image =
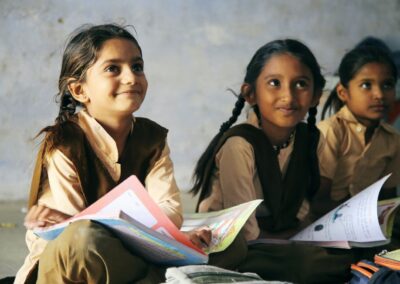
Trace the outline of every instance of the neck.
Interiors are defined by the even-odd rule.
[[[281,145],[288,141],[288,140],[290,136],[293,132],[295,128],[296,127],[283,128],[274,126],[268,123],[265,123],[261,122],[261,127],[263,131],[270,141],[272,145]]]
[[[119,155],[121,154],[125,146],[126,141],[129,134],[131,130],[132,124],[132,116],[130,116],[122,119],[114,118],[106,118],[108,119],[100,118],[95,118],[103,127],[111,137],[115,140],[118,150]]]

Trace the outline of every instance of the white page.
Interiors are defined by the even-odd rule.
[[[328,213],[312,224],[291,238],[291,240],[310,241],[342,241],[344,240],[356,242],[368,242],[386,240],[379,223],[377,205],[379,193],[384,183],[391,175],[387,175]]]
[[[115,215],[115,212],[119,212],[122,211],[129,216],[137,221],[150,228],[154,226],[157,222],[157,220],[146,207],[143,203],[135,194],[132,190],[128,190],[123,193],[109,204],[103,208],[97,213],[104,216],[111,215]]]

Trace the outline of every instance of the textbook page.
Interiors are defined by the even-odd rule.
[[[120,211],[124,212],[125,220],[129,220],[131,225],[128,229],[132,231],[137,230],[138,224],[142,225],[140,233],[144,227],[149,229],[147,232],[148,236],[154,234],[154,238],[146,238],[151,241],[158,238],[160,234],[166,236],[169,240],[178,242],[194,252],[200,255],[202,259],[199,263],[203,263],[207,258],[205,253],[191,242],[188,237],[179,230],[151,198],[140,182],[135,176],[131,176],[124,181],[83,211],[71,218],[59,224],[41,229],[37,229],[33,232],[40,237],[49,240],[56,238],[64,229],[71,222],[82,219],[88,219],[97,221],[102,220],[102,224],[107,225],[106,220],[110,220],[110,225],[121,224],[121,220]],[[121,229],[121,226],[117,228]]]
[[[319,242],[325,242],[346,241],[355,245],[357,243],[388,243],[387,237],[382,230],[378,217],[378,195],[384,183],[390,175],[387,175],[348,200],[313,223],[290,239],[294,241]]]
[[[256,199],[224,210],[204,213],[184,214],[184,221],[181,230],[184,231],[189,231],[204,226],[209,227],[212,231],[212,237],[211,244],[205,250],[206,253],[211,253],[223,251],[232,243],[247,220],[257,207],[262,201],[261,199]]]

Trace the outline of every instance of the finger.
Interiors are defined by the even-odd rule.
[[[203,249],[205,246],[205,245],[198,236],[194,234],[195,235],[192,235],[190,239],[193,244],[199,248]]]
[[[208,228],[204,229],[199,230],[201,231],[197,231],[197,234],[202,243],[206,244],[208,246],[210,243],[212,239],[212,231]]]
[[[39,221],[44,221],[48,220],[52,213],[52,210],[46,207],[44,209],[39,212],[37,218],[35,218]]]

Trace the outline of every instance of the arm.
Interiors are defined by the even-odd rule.
[[[153,199],[161,208],[176,226],[180,228],[183,220],[180,193],[176,183],[174,175],[173,164],[170,158],[170,151],[167,143],[159,159],[155,164],[145,179],[145,186],[149,194]]]
[[[395,144],[396,151],[392,158],[384,170],[382,174],[382,176],[384,176],[390,173],[393,173],[390,177],[385,183],[381,191],[379,196],[379,200],[381,200],[393,198],[397,197],[397,188],[400,184],[400,136],[396,134],[396,140],[394,144]]]
[[[80,186],[75,168],[72,162],[59,150],[55,150],[46,160],[47,179],[42,181],[42,187],[40,196],[37,204],[30,209],[25,219],[25,224],[28,229],[32,229],[38,227],[52,225],[63,221],[83,210],[86,206],[82,195]]]
[[[311,208],[312,218],[317,218],[316,219],[322,216],[341,204],[344,200],[336,201],[332,200],[330,195],[331,193],[332,180],[327,178],[323,176],[321,176],[320,181],[320,187],[318,191],[314,197],[311,204]]]
[[[313,198],[310,203],[311,219],[317,219],[337,206],[344,200],[336,201],[332,200],[331,195],[333,178],[335,175],[337,165],[340,154],[340,143],[341,137],[340,133],[335,132],[333,126],[327,121],[322,121],[318,126],[321,134],[320,136],[320,140],[317,151],[318,155],[320,171],[320,187]]]
[[[216,164],[219,171],[219,179],[223,208],[228,208],[257,198],[255,186],[255,168],[254,155],[252,147],[245,139],[238,137],[230,137],[225,143],[217,154],[216,159]],[[255,213],[253,213],[248,220],[243,228],[245,237],[247,239],[256,239],[260,232]]]

